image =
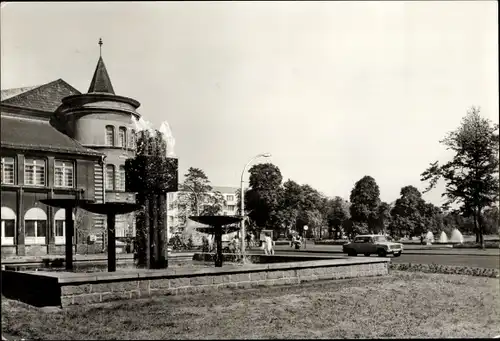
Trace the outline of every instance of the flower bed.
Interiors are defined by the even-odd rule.
[[[499,278],[499,269],[483,268],[479,268],[460,266],[453,266],[438,264],[423,264],[401,263],[390,263],[390,270],[409,271],[417,272],[434,273],[449,274],[466,275],[473,276],[486,277]]]

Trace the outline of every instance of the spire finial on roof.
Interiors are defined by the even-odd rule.
[[[102,38],[99,38],[99,42],[98,42],[100,50],[100,58],[102,55],[102,44],[103,46]]]
[[[100,55],[93,77],[89,88],[88,93],[103,93],[114,94],[114,90],[102,58],[102,38],[99,38],[98,42],[100,50]]]

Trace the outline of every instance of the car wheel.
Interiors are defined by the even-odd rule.
[[[353,256],[353,257],[357,256],[357,252],[353,250],[351,250],[347,252],[348,256]]]
[[[370,253],[364,253],[364,256],[369,257],[370,255]]]
[[[394,253],[394,257],[398,257],[401,256],[401,252],[396,252],[398,253]]]
[[[377,255],[380,257],[385,257],[387,253],[386,252],[384,249],[381,249],[377,250]]]

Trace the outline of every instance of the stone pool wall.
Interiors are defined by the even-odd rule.
[[[51,281],[53,287],[56,282],[59,291],[58,296],[48,300],[53,303],[56,299],[62,307],[73,305],[128,299],[148,297],[159,295],[172,295],[207,292],[227,288],[247,288],[276,285],[297,284],[307,281],[322,280],[329,280],[367,276],[380,276],[388,274],[390,260],[383,258],[361,259],[324,259],[313,261],[307,261],[267,264],[255,264],[239,266],[229,265],[220,268],[180,269],[168,269],[164,270],[105,273],[50,273],[46,272],[24,273],[24,280],[26,284],[32,282],[25,276],[40,276],[57,278],[57,282]],[[18,292],[18,299],[30,304],[22,295]],[[11,274],[10,279],[12,288],[15,275]],[[57,291],[53,288],[49,290],[52,296]]]

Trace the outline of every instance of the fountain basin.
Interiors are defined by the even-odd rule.
[[[19,300],[35,306],[64,306],[148,297],[159,295],[172,295],[205,292],[227,288],[246,288],[277,285],[296,284],[307,281],[320,280],[330,280],[366,276],[380,276],[388,274],[390,259],[386,258],[319,257],[306,257],[301,260],[299,255],[290,261],[289,257],[275,255],[271,263],[235,265],[229,264],[217,268],[211,267],[149,270],[143,269],[133,269],[114,272],[90,273],[55,272],[19,272],[2,270],[2,294],[8,298]],[[261,259],[265,262],[266,256],[260,255]]]

